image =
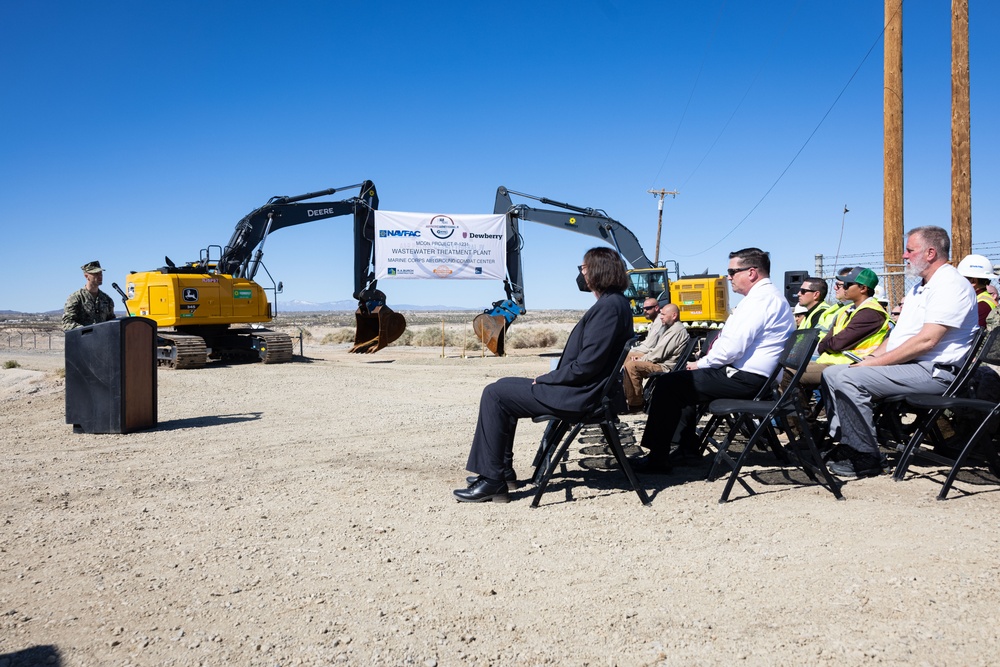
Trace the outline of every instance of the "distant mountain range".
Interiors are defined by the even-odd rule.
[[[358,302],[352,299],[333,302],[312,302],[296,300],[280,301],[276,305],[278,312],[319,312],[342,311],[354,312],[358,306]],[[455,311],[476,310],[468,308],[439,305],[423,305],[397,304],[393,303],[390,307],[395,311]]]
[[[357,301],[352,299],[333,302],[324,302],[320,303],[296,300],[279,301],[277,305],[278,312],[330,312],[343,311],[354,312],[358,307]],[[439,305],[430,305],[392,304],[391,308],[396,311],[468,311],[477,309]],[[59,309],[38,313],[26,313],[21,311],[5,310],[0,310],[0,317],[47,316],[61,316],[63,311]],[[125,316],[124,312],[115,311],[119,317]]]

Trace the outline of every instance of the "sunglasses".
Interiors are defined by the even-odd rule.
[[[801,288],[797,291],[801,294],[803,294],[811,292],[816,292],[820,291],[817,289],[813,289]]]
[[[901,311],[896,310],[891,312],[891,316],[894,317],[894,318],[899,316]]]
[[[731,278],[740,273],[751,269],[758,268],[754,266],[748,266],[740,268],[736,269],[730,268],[727,271],[729,277]]]
[[[653,305],[655,306],[643,306],[643,310],[646,311],[650,310],[654,310],[657,306]]]

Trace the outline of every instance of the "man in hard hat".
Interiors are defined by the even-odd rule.
[[[85,264],[81,267],[86,282],[84,287],[69,296],[64,306],[64,313],[62,319],[62,328],[67,331],[76,328],[100,323],[115,319],[114,303],[110,296],[99,289],[103,281],[103,269],[98,261],[93,261]]]
[[[873,418],[873,403],[890,396],[918,393],[942,394],[954,379],[960,365],[969,352],[977,321],[975,291],[949,262],[950,240],[946,231],[938,226],[923,226],[907,232],[904,255],[907,275],[921,278],[905,295],[906,304],[894,329],[877,348],[858,363],[830,365],[821,375],[836,408],[830,421],[831,435],[840,442],[829,457],[829,472],[841,477],[870,477],[883,473],[883,464]]]
[[[992,311],[998,306],[996,301],[987,289],[994,276],[994,268],[989,259],[982,255],[970,254],[963,259],[957,267],[960,274],[968,279],[976,293],[979,326],[985,329],[987,319]]]

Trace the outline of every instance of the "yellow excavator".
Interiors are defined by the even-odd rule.
[[[260,267],[271,278],[262,261],[264,242],[270,233],[289,226],[350,214],[354,216],[356,320],[355,344],[351,352],[376,352],[400,337],[405,330],[405,319],[385,305],[385,294],[376,288],[374,278],[374,212],[378,207],[378,194],[372,181],[300,195],[275,197],[240,220],[227,246],[211,246],[200,251],[200,260],[177,266],[167,257],[165,266],[152,271],[129,273],[125,291],[118,289],[130,314],[153,319],[158,327],[157,359],[160,365],[178,369],[203,367],[209,359],[282,363],[292,359],[291,337],[259,326],[272,320],[276,312],[265,292],[281,293],[282,283],[266,288],[253,281]],[[360,188],[360,195],[341,201],[311,201],[346,189]]]
[[[626,294],[632,307],[634,321],[637,326],[647,325],[642,308],[645,298],[652,297],[663,303],[674,301],[681,311],[681,320],[690,329],[700,330],[720,327],[728,315],[728,287],[724,276],[701,276],[681,279],[678,262],[671,260],[672,268],[663,264],[655,265],[645,254],[636,236],[627,228],[600,209],[581,207],[541,197],[513,191],[501,186],[496,193],[494,214],[506,214],[506,275],[504,286],[507,298],[496,302],[473,320],[473,329],[485,346],[498,356],[504,355],[506,331],[518,316],[525,314],[523,276],[521,261],[522,238],[519,232],[519,221],[531,221],[598,238],[614,246],[628,266],[632,267],[628,272],[631,284]],[[514,204],[511,195],[532,199],[562,210],[537,208],[522,204]],[[588,291],[581,273],[576,281],[582,291]]]

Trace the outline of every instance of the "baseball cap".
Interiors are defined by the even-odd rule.
[[[105,270],[101,266],[99,261],[92,261],[85,264],[81,267],[85,273],[94,274],[101,273]]]
[[[878,285],[879,281],[878,277],[872,269],[861,267],[856,267],[848,274],[839,279],[845,283],[857,283],[873,289]]]

